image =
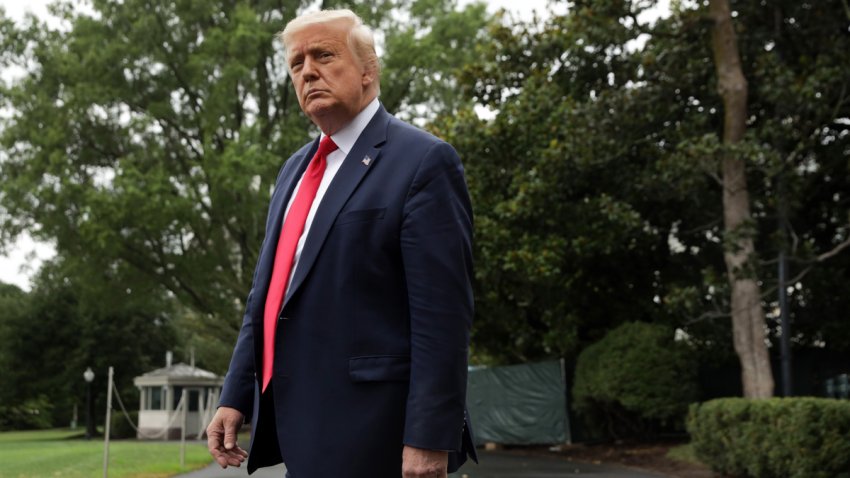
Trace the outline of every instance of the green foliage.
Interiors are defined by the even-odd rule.
[[[456,72],[465,65],[474,62],[483,43],[488,40],[485,35],[490,20],[484,3],[473,3],[460,10],[456,0],[417,0],[410,2],[407,20],[395,14],[393,22],[383,22],[380,29],[386,33],[385,47],[387,52],[382,62],[381,101],[389,111],[409,120],[432,117],[438,113],[450,114],[472,103],[457,85]]]
[[[112,412],[111,421],[110,436],[115,439],[136,438],[136,431],[131,424],[120,410],[117,409]],[[129,411],[128,414],[133,424],[138,424],[138,411]]]
[[[590,421],[592,426],[605,428],[607,432],[617,438],[641,436],[656,429],[657,425],[674,425],[683,418],[689,404],[696,399],[696,365],[694,354],[687,346],[674,340],[673,330],[660,325],[633,322],[622,324],[608,333],[603,339],[587,347],[578,357],[573,388],[573,406],[576,412]]]
[[[23,42],[29,46],[5,62],[29,65],[30,73],[2,91],[3,104],[18,113],[4,125],[1,140],[8,159],[0,165],[6,226],[38,230],[39,237],[55,240],[59,255],[80,260],[131,294],[170,295],[203,314],[206,337],[233,342],[262,236],[269,192],[282,160],[306,139],[307,127],[288,84],[280,52],[274,49],[273,37],[282,25],[271,13],[281,8],[280,2],[194,2],[185,0],[167,3],[94,1],[95,17],[62,9],[71,29],[53,32],[34,20],[4,37],[4,42]],[[286,11],[293,12],[300,2],[288,1]],[[112,295],[107,287],[97,292],[106,299]]]
[[[53,407],[45,396],[39,396],[39,397],[27,400],[20,404],[11,406],[0,403],[0,431],[14,430],[46,429],[53,426],[52,413]]]
[[[91,394],[98,410],[103,410],[108,366],[114,366],[116,385],[131,409],[138,400],[138,391],[132,384],[132,378],[161,365],[166,350],[172,349],[176,338],[168,306],[155,295],[141,291],[131,294],[108,283],[108,279],[94,273],[83,264],[71,261],[56,261],[45,265],[35,279],[33,291],[23,297],[14,313],[0,317],[4,353],[0,358],[0,386],[4,406],[19,407],[38,397],[44,397],[53,408],[51,414],[41,414],[45,426],[56,426],[69,424],[75,404],[82,417],[85,413],[86,387],[82,374],[90,366],[95,373]],[[111,296],[102,296],[102,290],[112,290]]]
[[[19,26],[0,16],[1,66],[21,66],[27,73],[18,80],[0,86],[0,107],[16,112],[2,118],[0,170],[0,242],[8,241],[21,229],[55,243],[59,256],[98,277],[87,292],[105,302],[140,302],[153,295],[161,308],[148,301],[148,316],[169,315],[176,305],[183,328],[181,341],[196,348],[199,363],[223,373],[236,336],[261,242],[271,190],[282,162],[315,132],[298,106],[275,35],[303,7],[314,4],[305,0],[168,2],[94,0],[91,14],[74,11],[69,2],[58,2],[56,11],[69,28],[56,31],[34,18]],[[455,0],[385,0],[372,2],[325,2],[325,6],[352,6],[371,24],[385,27],[385,88],[389,108],[416,111],[418,106],[457,105],[464,102],[447,80],[455,67],[471,58],[487,16],[482,4],[455,11]],[[450,51],[431,47],[443,43],[457,45]],[[78,286],[89,280],[79,276]]]
[[[575,0],[564,15],[522,23],[501,15],[494,22],[479,3],[459,9],[456,0],[326,0],[323,6],[350,6],[381,31],[385,48],[381,98],[389,110],[415,120],[434,119],[429,128],[455,145],[464,161],[476,215],[476,314],[473,333],[474,362],[511,363],[557,357],[572,359],[623,321],[655,322],[683,329],[705,360],[733,353],[728,329],[729,295],[723,263],[722,192],[718,180],[722,110],[711,57],[706,7],[698,2],[674,2],[671,16],[651,24],[636,21],[652,0]],[[0,64],[28,71],[20,80],[0,86],[0,105],[15,113],[3,117],[0,141],[0,242],[23,230],[55,242],[61,259],[74,264],[75,284],[89,303],[144,305],[148,319],[179,326],[179,343],[196,349],[199,363],[223,372],[237,330],[260,244],[270,189],[283,160],[309,137],[311,127],[298,108],[274,36],[307,1],[93,1],[95,15],[77,14],[64,2],[56,8],[69,27],[59,32],[34,19],[19,25],[0,17]],[[756,272],[764,280],[765,308],[774,309],[775,258],[781,247],[789,253],[795,285],[790,300],[795,346],[822,345],[837,351],[850,351],[850,330],[841,319],[850,305],[847,284],[834,278],[850,276],[850,253],[823,255],[850,238],[850,164],[846,159],[850,141],[850,47],[843,0],[803,1],[783,0],[769,3],[733,1],[741,52],[750,90],[748,135],[734,153],[746,159],[754,222],[736,233],[755,236],[757,253],[742,272]],[[488,108],[491,114],[479,117],[475,104]]]
[[[829,399],[807,398],[778,398],[766,400],[752,400],[732,398],[715,400],[691,406],[687,422],[693,447],[699,459],[718,472],[735,476],[758,478],[804,478],[832,477],[850,469],[850,402]]]
[[[22,402],[16,395],[16,391],[5,383],[3,378],[8,376],[12,371],[6,368],[11,359],[12,350],[7,344],[14,343],[16,333],[13,324],[24,321],[28,304],[26,293],[16,286],[0,282],[0,344],[4,344],[0,349],[0,368],[3,372],[0,376],[0,405],[5,406],[11,406],[11,404]]]
[[[712,222],[720,207],[703,207],[711,180],[690,166],[671,174],[658,163],[674,150],[671,139],[664,140],[659,133],[679,113],[653,90],[624,85],[644,81],[640,55],[625,47],[641,32],[613,21],[600,11],[585,7],[544,23],[491,28],[493,43],[485,50],[480,63],[468,66],[462,77],[470,95],[497,111],[494,119],[483,121],[470,111],[441,119],[434,128],[457,147],[465,161],[476,214],[476,247],[477,311],[474,334],[475,358],[507,363],[562,356],[573,360],[580,350],[626,319],[681,324],[684,311],[663,305],[679,286],[699,282],[701,268],[718,260],[706,255],[720,248],[705,239],[697,241],[705,257],[672,256],[667,244],[669,232]],[[686,180],[690,183],[678,188],[675,183]]]
[[[490,26],[491,42],[483,47],[478,61],[463,68],[460,84],[471,98],[491,109],[492,117],[484,120],[470,109],[438,119],[433,128],[458,148],[466,166],[476,214],[476,314],[473,360],[507,363],[562,356],[570,358],[624,320],[657,322],[682,328],[707,357],[732,353],[728,321],[730,305],[723,255],[722,192],[719,180],[723,110],[716,86],[705,4],[675,3],[670,17],[651,24],[637,22],[638,14],[654,2],[619,0],[570,1],[566,15],[541,21]],[[847,328],[840,319],[850,304],[846,284],[828,279],[847,276],[850,258],[846,251],[823,260],[821,255],[845,241],[850,230],[850,164],[845,160],[850,141],[850,81],[850,45],[842,1],[804,2],[785,0],[769,4],[732,2],[750,93],[748,137],[733,153],[746,157],[754,223],[734,233],[755,236],[757,253],[740,273],[756,272],[764,280],[765,308],[775,307],[776,257],[781,246],[791,256],[792,276],[803,274],[790,299],[796,344],[826,343],[828,347],[847,351]]]

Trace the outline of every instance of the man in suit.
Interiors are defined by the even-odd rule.
[[[210,453],[222,467],[238,466],[247,458],[249,472],[284,461],[291,478],[383,478],[444,477],[470,457],[475,458],[465,406],[469,330],[473,313],[471,241],[472,213],[460,159],[450,145],[389,115],[378,102],[380,68],[371,31],[348,9],[309,13],[291,21],[281,35],[293,84],[302,110],[323,133],[287,159],[277,179],[270,206],[266,230],[241,329],[221,394],[220,406],[207,430]],[[244,418],[251,416],[253,426],[249,456],[236,442],[236,433]]]

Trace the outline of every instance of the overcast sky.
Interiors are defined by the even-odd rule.
[[[524,18],[530,18],[532,11],[536,10],[541,13],[545,11],[548,0],[485,0],[491,11],[495,11],[501,8],[517,13]],[[48,16],[47,7],[49,0],[0,0],[0,4],[6,10],[7,14],[19,20],[27,12],[31,12],[39,16],[44,17]],[[475,0],[458,0],[458,3],[462,6],[473,2]],[[663,0],[663,3],[668,4],[670,0]]]
[[[27,235],[22,235],[15,245],[10,245],[5,255],[0,252],[0,281],[15,284],[26,290],[30,289],[30,278],[37,270],[41,263],[54,255],[53,247],[49,244],[38,243],[34,241]],[[486,0],[489,10],[494,11],[503,8],[518,15],[522,19],[531,19],[534,11],[541,15],[546,15],[548,0]],[[20,21],[27,12],[46,18],[49,16],[47,9],[48,0],[0,0],[0,4],[10,17]],[[665,15],[669,10],[669,0],[659,0],[657,8],[643,16],[640,21],[652,21],[660,16]],[[458,0],[461,6],[471,3],[474,0]],[[564,11],[562,6],[555,11],[559,13]],[[7,78],[6,73],[0,76]]]

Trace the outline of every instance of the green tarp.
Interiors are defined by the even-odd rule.
[[[560,361],[497,367],[475,368],[469,371],[468,392],[468,406],[477,445],[490,442],[515,445],[564,443],[570,441],[566,396],[567,390]]]

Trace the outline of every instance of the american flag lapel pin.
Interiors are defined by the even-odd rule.
[[[372,159],[367,155],[366,157],[365,155],[361,162],[366,166],[369,166],[370,162],[371,164]]]

